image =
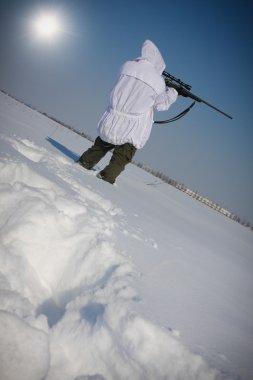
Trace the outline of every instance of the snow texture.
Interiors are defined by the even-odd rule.
[[[97,171],[86,171],[74,161],[90,144],[87,140],[0,92],[1,157],[0,155],[0,377],[4,380],[184,380],[252,379],[253,375],[253,293],[252,271],[253,267],[252,232],[201,204],[166,184],[157,185],[154,177],[130,164],[113,187],[95,177]],[[107,156],[99,165],[103,165],[109,160]]]

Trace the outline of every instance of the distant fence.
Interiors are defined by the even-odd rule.
[[[151,168],[141,162],[133,161],[133,164],[153,175],[163,181],[163,183],[166,183],[174,187],[190,196],[205,205],[211,208],[227,217],[232,220],[233,220],[250,229],[253,231],[253,225],[237,216],[237,215],[227,210],[218,204],[202,196],[197,192],[193,191],[183,184],[179,183],[175,180],[170,178],[162,173]]]

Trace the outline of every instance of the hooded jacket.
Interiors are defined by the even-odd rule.
[[[146,40],[142,47],[141,56],[133,61],[128,61],[122,66],[118,80],[111,92],[109,105],[98,125],[98,132],[100,136],[104,141],[117,145],[121,145],[126,143],[130,143],[138,149],[142,148],[148,140],[151,132],[153,121],[153,114],[154,110],[161,111],[167,110],[176,100],[178,95],[176,90],[172,88],[166,89],[165,82],[161,75],[165,68],[165,63],[159,50],[151,40]]]

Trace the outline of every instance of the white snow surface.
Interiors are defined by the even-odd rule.
[[[87,171],[73,161],[92,143],[8,96],[0,92],[0,126],[1,130],[0,185],[0,380],[188,380],[253,379],[253,235],[251,231],[219,214],[133,165],[129,165],[113,186],[96,178],[96,171]],[[102,168],[109,159],[109,155],[98,165]]]

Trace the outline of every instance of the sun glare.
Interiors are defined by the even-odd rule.
[[[40,37],[44,39],[51,39],[55,37],[60,31],[60,24],[59,20],[57,16],[53,14],[45,14],[41,15],[35,20],[34,25],[36,34]]]

